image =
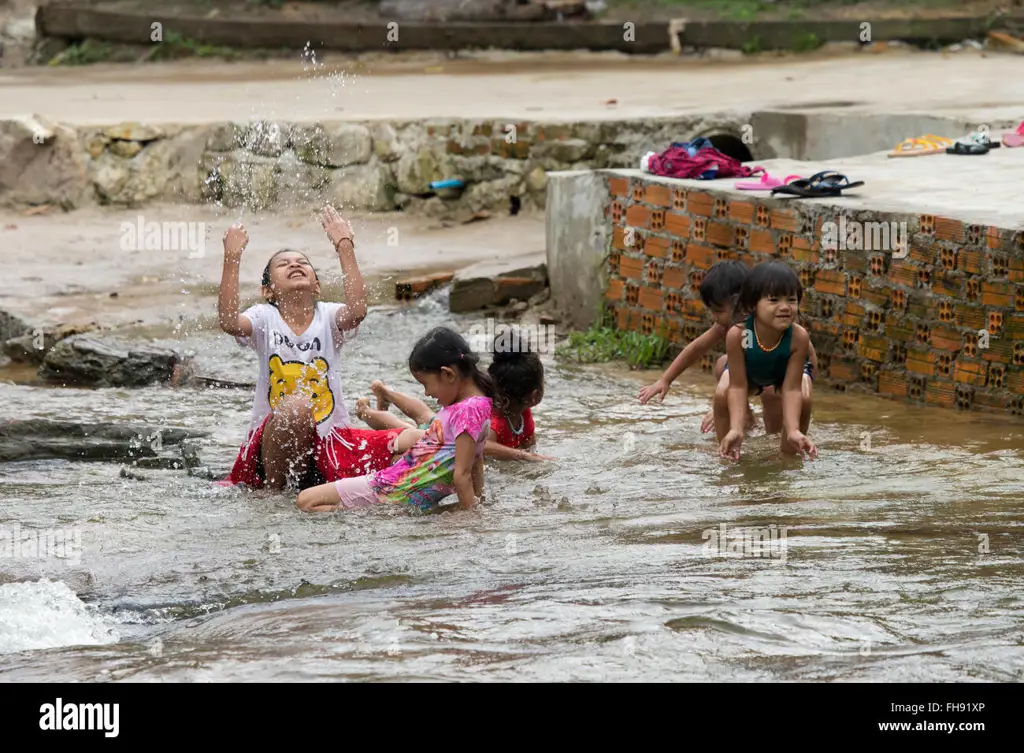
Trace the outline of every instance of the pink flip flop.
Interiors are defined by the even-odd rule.
[[[1009,148],[1020,147],[1024,146],[1024,120],[1014,132],[1008,132],[1003,134],[1002,143]]]
[[[736,183],[735,187],[742,190],[769,190],[787,184],[793,180],[799,179],[800,175],[793,175],[787,176],[782,182],[766,173],[762,175],[760,182],[756,182]]]

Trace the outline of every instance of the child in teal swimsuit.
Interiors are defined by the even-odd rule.
[[[804,388],[805,365],[809,360],[810,341],[807,331],[795,321],[802,296],[802,287],[795,273],[784,262],[772,261],[756,266],[744,282],[738,305],[741,310],[751,312],[744,323],[733,326],[726,336],[726,352],[730,377],[728,389],[725,393],[716,392],[714,405],[716,430],[722,457],[737,459],[745,434],[744,427],[748,399],[770,387],[781,396],[781,400],[765,404],[764,421],[767,434],[781,433],[781,448],[783,452],[817,457],[817,449],[806,435],[811,417],[811,400]]]

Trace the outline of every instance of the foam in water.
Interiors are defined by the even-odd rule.
[[[113,628],[113,621],[95,613],[63,582],[44,579],[36,582],[7,583],[0,586],[0,654],[83,645],[102,645],[116,642],[120,638]]]

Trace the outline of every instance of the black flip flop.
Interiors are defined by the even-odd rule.
[[[863,181],[850,183],[846,176],[834,171],[822,171],[806,179],[795,180],[788,184],[771,189],[772,196],[777,193],[808,198],[841,196],[843,190],[858,187],[864,185]]]
[[[986,154],[990,151],[990,147],[975,143],[966,143],[958,141],[953,146],[946,149],[946,154],[965,155],[981,155]]]

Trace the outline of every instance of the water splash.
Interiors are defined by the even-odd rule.
[[[63,582],[43,579],[37,582],[20,582],[0,585],[0,654],[32,650],[40,650],[82,645],[102,645],[116,642],[119,637],[110,618],[98,614],[87,605]]]

